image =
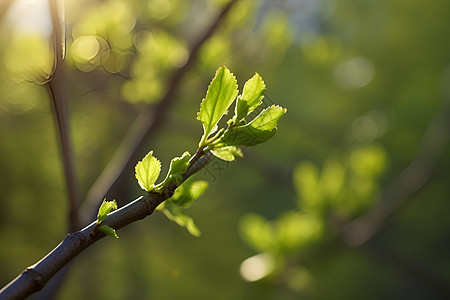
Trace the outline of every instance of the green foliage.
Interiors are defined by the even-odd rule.
[[[211,153],[215,156],[225,161],[231,162],[235,160],[238,157],[242,158],[243,156],[241,149],[234,146],[226,146],[224,147],[218,148],[211,150]]]
[[[191,235],[199,237],[201,233],[191,217],[181,207],[188,207],[194,203],[203,193],[207,187],[207,183],[201,181],[195,182],[190,185],[186,182],[182,185],[183,179],[182,174],[186,171],[189,166],[191,155],[186,150],[182,156],[172,159],[166,179],[158,185],[154,185],[160,173],[161,163],[153,155],[153,151],[150,151],[136,166],[135,171],[135,175],[141,188],[148,192],[153,192],[161,193],[169,183],[175,184],[177,188],[171,198],[158,206],[158,210],[162,211],[169,219],[175,222],[179,225],[186,228]]]
[[[101,231],[106,234],[115,238],[119,238],[115,230],[109,226],[107,225],[103,225],[97,228],[99,229],[97,230]]]
[[[169,170],[168,174],[171,175],[183,174],[187,169],[189,165],[189,161],[191,157],[190,153],[186,151],[186,152],[183,153],[181,157],[177,157],[173,159],[172,160],[170,164]]]
[[[194,222],[193,218],[188,215],[178,206],[172,202],[163,202],[157,209],[160,210],[166,215],[168,219],[177,223],[180,227],[185,227],[188,232],[193,236],[197,237],[201,236],[201,232],[197,226]]]
[[[169,114],[151,140],[158,145],[158,158],[169,163],[171,158],[161,154],[172,153],[177,157],[187,149],[195,157],[195,149],[175,147],[197,144],[203,131],[193,135],[200,126],[192,121],[205,90],[200,88],[224,62],[235,74],[241,87],[256,71],[263,76],[272,98],[290,109],[274,139],[250,155],[251,161],[241,165],[212,160],[208,171],[214,171],[217,165],[230,166],[234,175],[222,177],[208,188],[208,196],[215,200],[194,209],[204,236],[199,240],[161,224],[151,232],[141,223],[126,231],[126,242],[114,243],[114,247],[95,247],[77,261],[60,291],[62,299],[206,299],[229,300],[239,293],[243,298],[272,299],[398,299],[400,292],[404,298],[440,298],[439,284],[423,282],[414,272],[404,272],[410,266],[417,266],[439,282],[448,282],[450,269],[448,236],[450,225],[449,157],[448,146],[429,183],[409,202],[392,215],[373,243],[368,243],[362,250],[348,249],[330,241],[343,225],[375,203],[377,196],[413,159],[421,138],[434,114],[447,114],[444,105],[450,95],[448,1],[391,0],[383,1],[321,0],[305,7],[306,1],[270,1],[238,0],[226,18],[192,57],[188,51],[227,1],[167,0],[84,0],[66,1],[66,54],[63,90],[69,101],[74,150],[82,196],[100,173],[140,111],[149,105],[157,105],[170,84],[168,80],[190,56],[191,63],[176,90]],[[1,171],[0,232],[3,241],[0,250],[0,280],[6,284],[24,266],[24,258],[40,256],[58,240],[65,225],[67,204],[61,197],[64,187],[58,153],[46,87],[29,83],[46,81],[54,61],[48,39],[21,35],[22,26],[11,22],[10,16],[4,14],[0,27],[0,164]],[[246,284],[236,276],[237,263],[249,250],[235,236],[235,221],[248,211],[258,211],[266,224],[278,223],[286,211],[314,215],[325,222],[322,238],[283,257],[289,260],[284,266],[282,259],[275,261],[276,269],[262,283]],[[404,184],[409,189],[429,172],[428,163],[440,158],[428,154],[441,139],[437,133],[421,150],[427,156],[416,165],[424,167],[425,172]],[[122,195],[134,195],[139,187],[128,184],[126,176],[119,182]],[[229,160],[236,158],[220,148],[208,150]],[[98,263],[118,272],[110,272],[92,266]],[[227,113],[232,116],[236,108],[232,104]],[[212,179],[205,170],[197,175]],[[175,174],[171,180],[178,182],[183,177]],[[12,1],[32,3],[48,1]]]
[[[90,72],[101,66],[107,71],[111,73],[117,73],[123,70],[128,63],[128,58],[126,52],[132,45],[132,36],[130,33],[136,25],[136,17],[133,12],[131,7],[122,1],[113,0],[93,4],[95,8],[82,14],[79,20],[75,25],[72,30],[73,43],[68,48],[68,61],[84,72]]]
[[[170,72],[174,67],[178,68],[186,62],[187,56],[187,47],[184,42],[173,35],[166,30],[160,28],[149,31],[142,32],[135,36],[135,44],[138,55],[131,65],[133,72],[133,76],[124,83],[121,90],[123,97],[130,102],[135,103],[137,102],[150,103],[156,102],[164,92],[165,84]]]
[[[43,40],[37,33],[22,33],[14,36],[10,42],[8,43],[9,45],[4,54],[4,60],[6,64],[6,69],[9,70],[11,77],[19,80],[24,80],[40,84],[47,82],[54,70],[53,53],[49,41]]]
[[[234,123],[238,124],[252,111],[262,104],[262,100],[264,97],[264,93],[266,89],[265,83],[260,75],[256,73],[254,76],[245,83],[242,95],[238,97],[236,105],[235,114],[233,121]]]
[[[322,220],[312,215],[293,211],[290,211],[283,214],[276,220],[272,222],[267,221],[264,217],[254,213],[246,215],[241,219],[240,227],[242,238],[254,248],[261,252],[269,253],[274,256],[286,255],[296,251],[300,248],[308,246],[320,238],[323,230],[323,225]]]
[[[110,212],[116,210],[117,208],[117,204],[115,200],[110,201],[106,201],[106,199],[104,199],[99,209],[97,217],[97,223],[100,224],[107,216]]]
[[[201,231],[194,222],[194,220],[185,212],[184,208],[187,208],[193,205],[197,200],[205,191],[209,183],[205,181],[196,181],[188,180],[179,186],[175,191],[172,197],[161,204],[157,209],[161,211],[171,220],[175,222],[182,227],[185,227],[190,234],[198,238],[201,234]]]
[[[265,85],[261,77],[257,74],[245,83],[243,93],[238,97],[234,116],[227,121],[228,127],[218,130],[218,124],[238,95],[238,89],[236,77],[223,65],[216,72],[207,90],[206,97],[202,100],[197,119],[202,123],[204,131],[195,156],[193,158],[187,150],[182,156],[172,159],[166,178],[159,184],[155,185],[161,169],[161,162],[153,156],[152,150],[135,166],[135,176],[141,188],[148,192],[162,193],[169,183],[174,184],[176,188],[171,198],[159,205],[158,210],[162,211],[169,219],[184,227],[194,236],[200,236],[201,233],[191,217],[183,209],[192,205],[204,192],[208,185],[206,181],[184,182],[184,173],[199,159],[209,151],[215,156],[225,161],[232,162],[238,157],[243,157],[242,151],[236,146],[251,146],[265,142],[275,134],[277,122],[286,111],[286,109],[274,105],[267,108],[247,124],[245,124],[244,118],[254,111],[261,103],[265,89]]]
[[[332,211],[341,218],[350,219],[357,217],[371,205],[378,187],[376,180],[385,168],[386,162],[386,155],[383,149],[377,145],[369,145],[351,150],[344,162],[342,162],[333,157],[331,157],[325,161],[320,172],[316,166],[308,161],[303,162],[298,164],[294,171],[294,184],[297,190],[298,196],[298,203],[302,210],[315,215],[320,215],[324,217]]]
[[[225,132],[218,144],[223,143],[224,145],[235,146],[253,146],[265,142],[274,136],[276,132],[276,126],[279,119],[286,113],[286,109],[275,105],[265,109],[254,119],[248,124],[230,128],[230,129]]]
[[[169,200],[169,202],[172,202],[177,205],[181,207],[185,207],[186,208],[192,206],[196,201],[206,190],[208,186],[208,182],[200,180],[196,181],[188,180],[177,188],[173,195]]]
[[[141,188],[148,192],[152,191],[155,187],[154,184],[159,176],[160,171],[161,167],[161,164],[159,160],[153,156],[153,151],[150,151],[142,160],[138,162],[135,168],[135,176]]]
[[[210,134],[216,131],[216,127],[221,118],[227,111],[229,107],[233,102],[238,94],[237,81],[234,76],[226,67],[222,66],[217,71],[208,88],[207,93],[201,104],[200,111],[197,118],[203,125],[204,133],[200,142],[199,147],[204,147],[207,143],[206,141]]]
[[[97,217],[97,225],[101,224],[104,219],[106,218],[109,213],[117,209],[117,204],[115,200],[110,201],[106,201],[106,199],[104,199],[99,209]],[[97,226],[97,229],[105,233],[106,234],[111,236],[118,239],[118,235],[117,235],[115,230],[109,226],[107,225],[103,225],[101,226]]]
[[[298,195],[297,207],[281,214],[276,220],[268,221],[262,216],[255,214],[248,214],[241,219],[240,228],[242,238],[255,250],[270,256],[272,260],[285,262],[301,253],[314,250],[317,245],[325,243],[336,237],[340,233],[333,232],[332,222],[338,220],[353,220],[365,212],[373,202],[377,189],[377,179],[384,169],[386,162],[386,156],[382,147],[373,144],[354,149],[343,159],[332,156],[325,161],[321,169],[309,161],[300,162],[294,169],[293,179]],[[283,268],[276,268],[258,277],[258,280],[270,275],[275,277],[283,272]]]
[[[227,121],[228,127],[218,130],[217,124],[228,110],[238,93],[236,79],[232,73],[223,65],[217,72],[210,85],[207,92],[206,98],[202,101],[198,118],[203,123],[204,133],[199,144],[199,150],[209,149],[217,157],[226,161],[232,161],[237,157],[242,157],[242,152],[235,146],[253,146],[265,142],[274,136],[276,132],[276,126],[279,119],[286,113],[286,109],[275,105],[268,107],[246,125],[244,118],[250,114],[260,105],[263,98],[266,87],[260,75],[256,74],[245,83],[243,93],[237,98],[234,116]],[[212,137],[209,136],[215,133]]]
[[[258,214],[252,213],[242,218],[240,222],[240,226],[241,234],[244,240],[255,249],[260,252],[264,252],[275,248],[275,233],[273,228],[267,221],[264,217]]]

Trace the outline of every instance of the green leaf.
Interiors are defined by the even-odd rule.
[[[218,148],[211,150],[212,154],[218,158],[222,159],[222,160],[230,162],[234,161],[237,157],[243,157],[243,153],[242,153],[241,149],[238,148],[234,146],[228,146],[224,147]]]
[[[192,235],[197,237],[201,235],[201,233],[191,217],[185,213],[184,208],[192,205],[204,192],[208,186],[208,182],[204,181],[195,181],[193,182],[188,180],[176,189],[175,192],[171,198],[167,200],[156,208],[161,211],[171,220],[175,222],[179,225],[186,228],[188,232]]]
[[[161,183],[154,187],[155,189],[159,189],[165,186],[170,182],[174,183],[178,186],[183,182],[183,178],[182,174],[187,170],[191,156],[189,152],[188,153],[187,151],[183,153],[181,157],[177,157],[173,158],[170,164],[169,169],[169,170],[166,177]]]
[[[273,252],[277,245],[276,240],[276,233],[273,227],[265,218],[260,215],[254,213],[250,213],[241,218],[239,226],[241,235],[244,241],[257,250],[263,252]]]
[[[253,120],[248,124],[251,127],[255,129],[262,130],[264,131],[269,130],[269,131],[275,129],[278,121],[286,112],[287,111],[286,109],[276,105],[273,105],[265,109]]]
[[[119,238],[114,229],[107,225],[102,225],[104,226],[101,226],[97,229],[105,233],[106,234],[111,236],[115,238]]]
[[[115,200],[110,201],[106,201],[106,199],[104,199],[99,209],[97,217],[97,223],[101,223],[107,216],[111,211],[113,211],[117,209],[117,204]]]
[[[208,181],[194,181],[194,183],[190,180],[185,182],[180,186],[176,189],[172,197],[168,201],[169,201],[179,206],[184,207],[188,207],[194,204],[199,197],[203,194],[208,186]]]
[[[159,160],[153,156],[153,151],[150,151],[142,160],[138,162],[135,168],[135,175],[141,188],[148,192],[150,192],[155,187],[154,183],[155,183],[159,175],[161,167],[161,164]]]
[[[197,225],[195,223],[192,218],[190,218],[187,220],[186,227],[187,230],[192,236],[199,237],[201,236],[201,232]]]
[[[192,218],[184,212],[182,208],[171,202],[166,201],[159,205],[157,209],[163,212],[169,220],[176,222],[180,227],[185,227],[190,234],[198,238],[201,234],[201,232],[194,222]]]
[[[279,106],[272,105],[264,110],[254,119],[249,123],[245,125],[234,127],[226,131],[221,139],[224,144],[230,146],[251,146],[263,143],[275,135],[276,131],[276,126],[279,119],[285,114],[287,110]]]
[[[245,83],[242,95],[239,96],[237,100],[234,119],[236,124],[238,123],[261,104],[264,97],[264,93],[266,89],[265,83],[260,75],[256,73],[254,76]]]
[[[173,158],[170,164],[169,171],[168,175],[182,174],[187,170],[191,156],[189,152],[187,151],[183,153],[181,157],[177,157]]]
[[[200,147],[204,146],[204,144],[209,135],[215,131],[216,126],[222,117],[226,112],[238,94],[237,81],[233,74],[225,66],[221,66],[217,71],[208,88],[206,96],[203,100],[197,118],[203,125],[204,133],[200,143]]]
[[[275,228],[277,232],[278,246],[282,248],[285,251],[294,251],[304,247],[308,244],[312,243],[322,236],[323,232],[323,223],[322,218],[310,214],[293,211],[288,211],[279,216],[275,224]]]

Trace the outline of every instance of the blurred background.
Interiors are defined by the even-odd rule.
[[[105,238],[75,259],[59,287],[56,299],[442,299],[450,294],[450,154],[448,148],[450,129],[450,2],[445,0],[237,0],[65,0],[65,8],[58,11],[63,22],[52,22],[47,0],[1,0],[0,7],[0,279],[2,286],[54,248],[68,232],[67,192],[48,84],[62,48],[54,28],[65,28],[65,58],[58,66],[58,88],[67,100],[79,197],[85,199],[81,216],[84,226],[95,219],[88,203],[99,203],[105,194],[122,206],[143,194],[134,177],[134,165],[151,149],[162,162],[162,173],[167,171],[170,159],[188,150],[193,154],[203,131],[195,116],[216,69],[224,63],[237,77],[240,88],[257,71],[265,81],[267,89],[264,105],[275,103],[289,109],[279,123],[278,132],[269,142],[244,151],[244,158],[232,163],[215,160],[196,177],[211,182],[201,200],[188,210],[203,234],[197,239],[158,212],[119,231],[120,240]],[[107,169],[108,178],[101,175],[119,148],[134,153],[125,168]],[[125,138],[141,119],[152,125],[137,148]],[[98,182],[100,176],[113,187]],[[217,26],[211,26],[221,13]]]

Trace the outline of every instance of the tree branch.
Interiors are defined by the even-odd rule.
[[[57,246],[47,255],[37,263],[29,267],[0,291],[0,299],[23,299],[41,290],[53,276],[76,257],[90,246],[107,235],[97,230],[98,225],[96,221],[90,224],[81,230],[71,233],[65,237],[61,243]],[[142,196],[110,214],[101,224],[110,226],[116,230],[142,219],[151,214],[159,204],[171,197],[178,185],[172,184],[167,185],[162,194],[151,193],[146,196]],[[195,163],[191,167],[183,176],[183,182],[204,167],[209,161],[212,154],[208,153],[203,156]]]
[[[79,228],[78,215],[79,198],[77,181],[76,177],[69,131],[68,117],[67,116],[65,95],[62,91],[60,73],[60,67],[58,67],[52,79],[48,84],[54,110],[61,150],[62,159],[67,190],[69,206],[68,218],[69,222],[69,231],[73,231]]]
[[[101,201],[114,184],[122,175],[127,166],[133,159],[144,140],[156,131],[173,102],[176,89],[187,70],[191,67],[204,43],[212,36],[237,0],[232,0],[225,6],[214,21],[192,46],[187,61],[184,66],[176,70],[173,74],[168,83],[165,94],[155,107],[149,107],[141,112],[138,116],[110,161],[89,191],[80,209],[80,216],[91,217],[96,210]]]
[[[427,128],[422,138],[416,155],[413,161],[380,193],[379,200],[373,208],[363,215],[350,223],[343,231],[343,237],[347,244],[353,247],[358,247],[365,243],[378,233],[384,226],[388,217],[390,216],[406,203],[411,197],[425,186],[429,182],[439,161],[450,142],[450,135],[448,131],[450,127],[450,103],[444,102],[443,107],[434,115]]]
[[[202,45],[211,37],[237,0],[231,0],[222,10],[217,18],[207,30],[192,46],[186,64],[174,73],[168,83],[167,92],[155,108],[148,108],[141,113],[129,131],[113,158],[89,192],[81,211],[86,216],[90,216],[97,206],[99,202],[123,172],[132,159],[144,139],[156,130],[162,121],[165,114],[174,100],[174,95],[177,87],[183,76],[195,60]],[[96,229],[97,222],[93,222],[83,229],[67,235],[62,242],[40,261],[29,267],[0,291],[0,299],[22,299],[42,289],[51,278],[78,255],[106,235]],[[64,95],[59,84],[61,67],[59,54],[53,78],[48,83],[56,112],[67,184],[69,192],[71,217],[71,228],[77,228],[76,216],[72,212],[78,212],[78,200],[74,169],[68,132],[68,124],[65,110]],[[151,194],[137,199],[109,215],[102,223],[117,230],[131,223],[144,218],[152,213],[157,206],[172,195],[177,186],[170,184],[161,195]],[[208,153],[195,162],[183,176],[184,181],[206,165],[212,155]]]
[[[79,192],[74,164],[73,153],[70,136],[69,121],[67,110],[67,99],[64,88],[63,51],[63,29],[61,17],[58,11],[57,2],[54,0],[49,0],[49,5],[51,14],[53,29],[52,37],[53,37],[53,48],[55,59],[55,69],[53,74],[47,84],[49,88],[55,115],[61,151],[63,165],[68,197],[69,206],[68,217],[69,222],[68,227],[69,231],[74,231],[78,229],[80,225],[78,216],[79,202]]]

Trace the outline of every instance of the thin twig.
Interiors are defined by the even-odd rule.
[[[57,9],[57,3],[53,0],[49,0],[51,14],[53,27],[53,40],[55,60],[55,69],[53,75],[50,79],[47,84],[49,88],[56,119],[61,150],[64,171],[69,203],[68,222],[69,232],[79,229],[79,220],[78,216],[79,202],[79,193],[72,150],[67,109],[67,98],[64,89],[64,75],[62,58],[63,56],[62,50],[62,31],[60,19]]]
[[[224,7],[218,16],[205,32],[192,46],[187,61],[184,66],[176,70],[169,81],[166,89],[166,93],[158,103],[156,107],[149,107],[141,112],[138,116],[110,161],[89,191],[80,209],[80,216],[86,218],[90,218],[96,210],[101,201],[114,184],[122,175],[124,171],[130,163],[134,163],[133,159],[144,140],[148,141],[147,137],[153,134],[160,125],[164,118],[168,110],[175,100],[175,93],[180,82],[186,72],[196,60],[199,51],[203,44],[211,37],[237,0],[232,0]]]
[[[444,107],[437,112],[430,122],[422,138],[416,155],[414,159],[391,183],[388,187],[381,191],[377,204],[365,214],[351,222],[343,231],[343,237],[347,244],[353,247],[358,247],[365,243],[378,233],[385,225],[388,218],[401,207],[415,194],[423,188],[430,180],[439,161],[450,142],[450,104],[445,102]]]

